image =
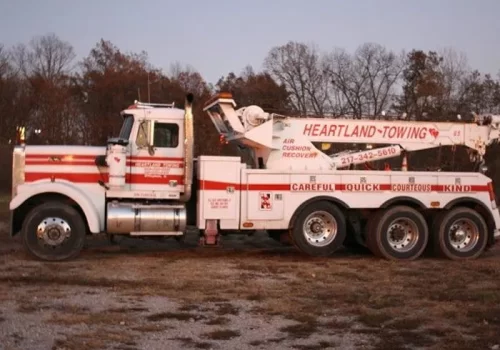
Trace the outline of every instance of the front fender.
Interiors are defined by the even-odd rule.
[[[23,185],[18,188],[18,194],[10,201],[10,210],[12,211],[20,207],[21,205],[34,196],[52,193],[60,194],[68,197],[78,204],[84,213],[90,232],[94,233],[98,233],[102,231],[103,227],[98,208],[104,208],[105,197],[103,189],[99,196],[96,190],[96,197],[92,199],[84,192],[82,188],[76,187],[72,182],[62,181],[53,182],[49,180],[41,180],[43,181]]]

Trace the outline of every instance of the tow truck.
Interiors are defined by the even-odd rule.
[[[267,112],[255,105],[238,108],[230,93],[219,93],[203,107],[224,142],[235,144],[251,161],[242,162],[242,157],[203,155],[194,158],[193,94],[188,94],[183,109],[170,104],[135,103],[120,112],[123,123],[119,135],[108,140],[106,147],[88,146],[21,145],[14,148],[11,211],[11,235],[21,234],[24,247],[35,258],[53,261],[69,260],[78,256],[88,235],[104,233],[112,237],[123,235],[145,238],[172,237],[182,240],[190,224],[200,231],[200,245],[219,245],[224,233],[248,233],[265,229],[271,237],[293,245],[302,253],[312,256],[330,256],[350,242],[365,247],[378,257],[393,260],[415,260],[429,247],[436,255],[455,260],[476,259],[500,237],[500,216],[496,203],[492,180],[484,175],[484,156],[488,146],[499,139],[500,115],[480,115],[470,122],[427,122],[294,117]],[[419,150],[458,145],[468,147],[479,172],[408,171],[407,154]],[[372,161],[400,157],[401,170],[359,170],[354,167]],[[314,144],[334,144],[371,145],[367,148],[328,155]]]

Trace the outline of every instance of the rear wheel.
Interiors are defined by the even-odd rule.
[[[438,216],[436,221],[433,226],[433,245],[435,253],[448,259],[457,260],[473,259],[479,257],[484,251],[486,247],[488,239],[488,227],[483,217],[477,212],[469,208],[463,207],[458,207],[442,214]]]
[[[86,227],[82,217],[78,211],[72,207],[58,202],[47,202],[36,207],[29,213],[24,222],[22,228],[22,238],[24,246],[31,255],[39,259],[49,261],[60,261],[70,259],[76,257],[82,249],[85,241]]]
[[[369,221],[367,229],[367,245],[374,255],[383,258],[391,260],[412,260],[418,258],[424,251],[428,241],[429,231],[426,221],[422,214],[410,207],[404,206],[397,206],[389,209],[377,212],[373,218]]]
[[[346,224],[344,216],[337,206],[329,202],[323,201],[310,204],[300,212],[295,221],[293,229],[291,231],[292,240],[296,247],[304,253],[313,256],[329,256],[341,248],[346,236]]]

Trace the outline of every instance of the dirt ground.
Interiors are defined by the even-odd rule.
[[[283,247],[261,234],[251,237],[227,236],[223,248],[197,248],[195,231],[183,245],[171,239],[160,243],[125,238],[119,245],[110,245],[103,236],[92,239],[77,260],[61,263],[46,263],[33,260],[24,253],[18,238],[12,239],[7,235],[8,214],[6,210],[8,197],[3,196],[0,209],[0,349],[217,349],[500,349],[500,248],[495,248],[476,261],[454,262],[426,257],[414,262],[390,262],[377,259],[370,255],[343,251],[330,258],[308,258],[287,247]]]

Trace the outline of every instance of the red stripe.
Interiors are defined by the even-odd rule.
[[[76,183],[96,183],[100,181],[108,182],[108,173],[99,174],[101,173],[49,173],[27,172],[25,175],[25,182],[32,182],[45,179],[65,180]],[[169,175],[165,177],[150,177],[143,174],[132,174],[128,173],[126,176],[126,183],[141,185],[142,184],[167,184],[174,179],[178,185],[184,185],[184,179],[183,175]]]
[[[71,182],[80,183],[98,183],[96,182],[101,181],[108,182],[108,173],[99,174],[101,173],[53,173],[55,174],[48,173],[44,173],[26,172],[25,175],[25,182],[32,182],[44,179],[52,179],[66,180]]]
[[[156,157],[136,156],[132,156],[127,158],[128,160],[145,161],[177,161],[184,162],[184,158],[172,157]]]
[[[205,190],[225,190],[229,187],[234,187],[235,190],[264,191],[291,191],[291,184],[241,184],[204,180],[200,180],[199,183],[200,189]],[[488,185],[470,185],[470,192],[489,192]],[[348,185],[360,185],[359,184],[331,184],[335,191],[346,191]],[[448,185],[430,185],[430,192],[445,192],[445,187]],[[391,191],[393,185],[389,184],[375,184],[379,186],[379,191]],[[416,191],[414,192],[427,193],[429,191]],[[364,192],[362,191],[348,191],[351,192]],[[417,184],[420,185],[427,186],[424,184]],[[403,191],[399,192],[397,193],[405,193]],[[314,190],[309,192],[315,192]]]
[[[44,179],[56,179],[65,180],[77,183],[96,183],[100,181],[108,182],[108,173],[53,173],[25,172],[25,182],[31,182]],[[288,184],[241,184],[204,180],[200,180],[199,185],[201,190],[225,190],[229,187],[233,187],[237,191],[243,190],[254,191],[290,191],[292,185]],[[141,174],[134,174],[126,173],[126,182],[133,184],[167,184],[171,181],[177,181],[178,186],[184,184],[184,175],[168,175],[164,177],[152,177]],[[489,185],[470,185],[470,192],[489,192]],[[445,192],[446,185],[430,185],[431,192]],[[348,184],[334,184],[335,191],[345,191]],[[381,191],[391,191],[392,186],[389,184],[379,184]],[[425,191],[418,191],[421,193],[430,193]],[[405,193],[403,190],[397,193]],[[361,191],[351,191],[354,192],[363,192]],[[351,184],[355,186],[360,184]]]
[[[89,155],[69,154],[26,154],[26,159],[48,159],[52,157],[55,157],[63,159],[67,159],[69,158],[81,160],[94,160],[97,156],[101,155],[105,155],[104,153],[102,154]],[[144,156],[131,156],[126,158],[129,160],[150,161],[178,161],[183,162],[185,158],[179,157],[166,157]]]
[[[66,158],[66,159],[70,158],[74,159],[83,160],[87,159],[89,160],[93,160],[99,155],[87,155],[57,154],[26,154],[26,159],[48,159],[52,157],[60,158],[62,159]]]
[[[78,166],[96,166],[94,161],[77,160],[71,160],[51,161],[43,159],[27,159],[25,163],[28,165],[35,165],[58,166],[71,165]],[[182,163],[167,163],[169,167],[174,168],[183,168],[184,164]],[[138,166],[139,162],[133,162],[127,161],[126,165],[131,166],[144,167],[139,165]]]
[[[177,181],[177,185],[184,185],[184,179],[183,175],[168,175],[164,177],[154,177],[146,176],[143,174],[134,174],[126,173],[126,182],[133,184],[162,184],[167,185],[171,181]]]
[[[290,184],[239,184],[222,182],[206,180],[200,180],[199,183],[200,189],[205,190],[225,190],[229,187],[234,187],[235,190],[242,190],[265,191],[290,191]]]
[[[27,159],[25,163],[27,164],[25,165],[36,165],[57,166],[70,165],[81,166],[93,166],[97,167],[93,161],[71,160],[53,161],[37,159],[35,160]]]

